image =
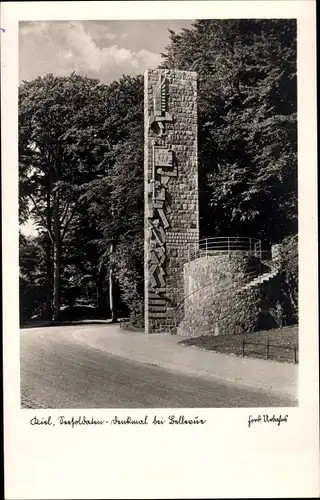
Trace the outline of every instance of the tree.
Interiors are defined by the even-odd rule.
[[[298,295],[298,234],[284,238],[281,248],[281,257],[280,284],[282,300],[285,305],[285,309],[287,312],[287,323],[297,323],[299,314]]]
[[[124,77],[118,82],[113,82],[109,87],[107,92],[106,117],[105,126],[109,133],[110,151],[107,156],[109,163],[109,169],[105,177],[93,180],[87,187],[87,198],[89,202],[89,212],[96,221],[102,236],[97,242],[99,248],[101,265],[108,270],[111,296],[114,284],[113,277],[117,282],[121,290],[121,297],[131,311],[141,312],[143,305],[143,284],[144,280],[143,257],[143,214],[144,208],[143,185],[143,76],[133,77]]]
[[[45,292],[46,273],[45,272],[45,253],[40,237],[25,236],[20,231],[19,236],[20,251],[19,254],[19,277],[20,309],[20,321],[22,323],[30,319],[32,315],[41,313],[43,309]]]
[[[97,247],[96,240],[100,238],[101,234],[98,230],[94,219],[88,212],[88,207],[83,196],[80,206],[78,206],[68,231],[64,239],[64,249],[61,260],[63,272],[61,278],[61,301],[71,307],[77,303],[94,305],[101,309],[107,308],[108,304],[105,300],[105,294],[104,281],[106,277],[100,268],[99,261],[99,251]]]
[[[257,236],[274,244],[285,236],[297,232],[297,200],[296,73],[296,23],[292,20],[199,20],[189,29],[184,29],[178,35],[170,30],[170,42],[163,57],[162,67],[198,71],[199,154],[200,226],[203,236],[222,235]]]
[[[108,142],[101,132],[105,118],[104,109],[105,86],[100,84],[98,80],[73,74],[68,77],[56,77],[50,75],[27,82],[23,82],[19,89],[19,157],[20,219],[21,223],[31,215],[40,230],[46,233],[47,273],[47,308],[50,315],[52,289],[53,287],[53,312],[56,320],[59,316],[61,297],[61,259],[64,241],[81,203],[83,195],[82,187],[97,175],[103,175],[107,167],[104,157],[109,148]]]

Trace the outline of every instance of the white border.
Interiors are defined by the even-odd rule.
[[[9,2],[1,4],[1,25],[6,31],[1,35],[2,173],[4,370],[5,476],[7,500],[32,499],[123,498],[278,497],[310,497],[319,495],[318,383],[317,256],[316,94],[315,59],[315,2],[311,0],[249,1],[76,2]],[[289,419],[285,426],[269,428],[265,426],[249,430],[246,425],[250,409],[196,410],[209,421],[205,426],[190,428],[137,428],[75,429],[35,430],[28,423],[35,412],[20,409],[19,364],[18,243],[17,110],[18,62],[18,20],[166,19],[191,19],[195,18],[298,18],[298,84],[299,198],[300,332],[300,363],[299,408],[288,409]],[[101,410],[90,412],[96,416],[113,415],[114,411]],[[147,411],[131,410],[130,415],[144,415]],[[83,412],[69,410],[62,413],[69,416]],[[156,414],[167,416],[170,410],[158,410]],[[41,416],[62,412],[44,410]],[[195,410],[186,410],[180,413],[193,416]],[[118,410],[117,415],[127,415],[128,411]]]

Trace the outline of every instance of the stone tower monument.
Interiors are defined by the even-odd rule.
[[[145,173],[145,328],[147,333],[170,332],[177,323],[177,316],[182,320],[183,312],[180,306],[183,296],[183,266],[188,257],[188,242],[198,242],[199,234],[198,181],[197,146],[197,76],[194,72],[158,69],[146,71],[144,77]]]

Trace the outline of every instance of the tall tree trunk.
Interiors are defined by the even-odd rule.
[[[53,280],[52,257],[52,243],[50,238],[48,234],[47,236],[46,241],[46,266],[47,282],[46,305],[46,316],[48,320],[52,320],[52,284]]]
[[[104,287],[104,283],[106,275],[105,267],[101,264],[99,267],[97,275],[97,282],[96,280],[97,286],[96,284],[97,290],[97,307],[100,308],[104,308],[106,305],[105,300]]]
[[[59,193],[55,190],[54,197],[54,260],[54,272],[53,295],[53,318],[56,322],[59,318],[60,314],[60,269],[61,247],[61,234],[60,221],[59,198]]]
[[[52,291],[53,277],[52,254],[52,242],[49,233],[51,230],[51,198],[50,200],[51,193],[51,189],[50,174],[48,174],[47,199],[47,226],[46,249],[46,263],[47,283],[46,306],[46,316],[48,320],[52,320]]]
[[[113,291],[114,293],[114,277],[113,272],[112,257],[114,249],[113,244],[114,243],[111,243],[110,248],[110,255],[109,276],[109,304],[111,316],[111,321],[116,323],[117,319],[115,313],[114,306],[114,302],[113,300],[114,296]]]

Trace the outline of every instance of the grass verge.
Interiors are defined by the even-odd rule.
[[[230,335],[207,336],[193,337],[179,342],[186,346],[193,346],[220,353],[256,358],[273,360],[281,362],[293,363],[298,362],[299,358],[298,345],[298,325],[287,327],[280,329],[274,329],[266,331],[260,331],[251,333]]]

